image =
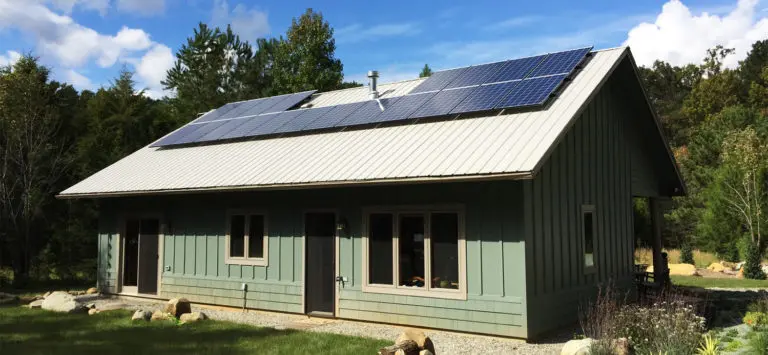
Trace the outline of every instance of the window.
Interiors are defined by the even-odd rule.
[[[586,205],[582,207],[582,232],[584,256],[584,263],[585,271],[593,271],[595,266],[595,237],[594,214],[594,206]]]
[[[267,250],[268,242],[265,215],[253,213],[245,213],[233,212],[228,215],[227,220],[227,227],[225,261],[228,264],[235,264],[265,266],[267,265]]]
[[[418,296],[466,299],[465,264],[465,243],[463,235],[463,211],[457,207],[449,208],[418,208],[372,209],[365,214],[365,231],[363,252],[364,276],[363,291],[370,292],[401,294]]]

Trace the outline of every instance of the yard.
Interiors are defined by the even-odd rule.
[[[36,309],[27,309],[13,305],[0,307],[0,354],[189,354],[194,353],[217,354],[292,354],[307,353],[330,354],[352,354],[373,353],[382,346],[392,345],[386,341],[322,333],[264,328],[219,321],[209,321],[180,325],[172,321],[160,322],[130,322],[131,311],[123,310],[103,312],[92,316],[82,315],[67,315]]]
[[[670,277],[674,285],[681,286],[699,287],[706,288],[757,288],[768,288],[768,280],[759,280],[721,277],[717,278],[712,277],[690,276],[672,275]]]

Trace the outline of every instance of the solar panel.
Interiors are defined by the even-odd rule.
[[[312,108],[306,109],[304,114],[289,121],[285,124],[279,127],[274,133],[285,133],[301,131],[302,129],[329,112],[335,109],[335,106],[325,106],[327,107]]]
[[[523,79],[529,73],[545,58],[544,54],[539,56],[530,57],[511,60],[506,62],[507,63],[500,71],[489,77],[487,83],[489,83]]]
[[[508,63],[506,62],[497,62],[499,63],[494,63],[469,67],[465,70],[457,77],[446,86],[443,89],[480,85],[486,83],[490,76],[496,76],[494,75]]]
[[[551,76],[541,77],[523,80],[510,92],[508,96],[499,103],[496,108],[522,107],[543,104],[560,84],[565,80],[568,74],[560,74]]]
[[[578,49],[550,54],[526,77],[529,78],[557,74],[570,74],[573,70],[584,58],[587,54],[591,51],[592,47]]]
[[[350,126],[361,125],[379,122],[377,117],[383,113],[382,107],[386,110],[390,108],[397,100],[397,98],[390,99],[380,99],[379,102],[372,100],[364,102],[364,104],[360,109],[355,111],[344,120],[336,125],[337,127],[344,126]],[[381,105],[378,105],[380,101]]]
[[[229,112],[235,108],[240,106],[240,102],[236,103],[229,103],[204,115],[193,121],[194,123],[198,123],[207,122],[219,119],[223,115]]]
[[[435,72],[418,86],[410,92],[411,94],[430,91],[435,91],[444,89],[448,85],[464,71],[468,68],[458,68],[449,70]]]
[[[513,82],[508,82],[486,85],[478,87],[465,99],[458,104],[450,113],[461,113],[474,112],[494,109],[497,103],[503,99],[514,87],[520,83],[520,81],[511,81]]]
[[[292,94],[291,94],[284,100],[277,103],[264,112],[270,112],[285,111],[293,107],[307,98],[317,91],[315,90],[306,91]]]
[[[226,119],[240,117],[243,113],[267,100],[268,99],[261,99],[251,100],[243,102],[239,106],[234,108],[228,112],[220,116],[218,119]]]
[[[231,139],[245,137],[252,131],[258,127],[264,124],[271,119],[275,118],[279,114],[275,113],[276,114],[268,114],[262,115],[241,119],[245,121],[245,122],[226,134],[224,134],[218,139]]]
[[[386,110],[376,117],[376,122],[382,122],[403,120],[409,118],[410,114],[417,110],[437,93],[424,93],[422,94],[416,94],[404,96],[397,100],[395,104],[390,104]]]
[[[156,147],[177,144],[175,143],[186,135],[194,131],[199,128],[199,125],[186,125],[175,131],[151,145],[151,147]]]
[[[470,87],[464,88],[440,91],[436,94],[422,106],[411,114],[408,118],[416,118],[440,116],[450,114],[453,109],[473,91],[478,87]]]
[[[197,142],[198,138],[203,136],[214,130],[227,122],[228,121],[217,121],[196,125],[197,129],[187,134],[183,137],[177,140],[174,144],[182,144],[193,143]]]
[[[345,104],[334,106],[332,110],[323,115],[303,128],[302,131],[335,127],[338,123],[342,121],[351,114],[364,106],[366,102],[354,102],[356,103]]]
[[[225,135],[230,132],[236,129],[247,121],[247,119],[229,119],[231,120],[226,120],[224,124],[206,134],[197,139],[198,142],[203,142],[219,140]]]
[[[272,116],[276,116],[274,117],[250,131],[244,136],[255,136],[268,135],[273,133],[279,128],[283,125],[297,117],[303,114],[306,110],[293,110],[291,111],[285,111]]]

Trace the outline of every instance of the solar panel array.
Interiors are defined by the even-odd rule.
[[[325,107],[289,110],[310,96],[314,91],[305,92],[227,104],[205,115],[158,141],[152,146],[166,146],[318,130],[323,129],[363,125],[500,109],[543,105],[572,73],[590,52],[592,47],[436,72],[409,93],[403,96]]]

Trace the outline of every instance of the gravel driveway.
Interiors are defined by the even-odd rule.
[[[193,305],[194,309],[201,310],[211,319],[279,329],[295,329],[307,331],[331,333],[385,339],[394,341],[404,328],[399,326],[351,321],[334,319],[312,318],[306,316],[249,310],[244,312],[231,308],[201,305]],[[438,354],[559,354],[563,345],[573,333],[560,334],[537,344],[530,344],[520,340],[433,330],[423,330],[433,340]],[[124,297],[118,298],[105,298],[94,301],[98,308],[111,308],[120,307],[132,310],[140,309],[152,311],[163,308],[164,303],[160,303],[156,301]]]

